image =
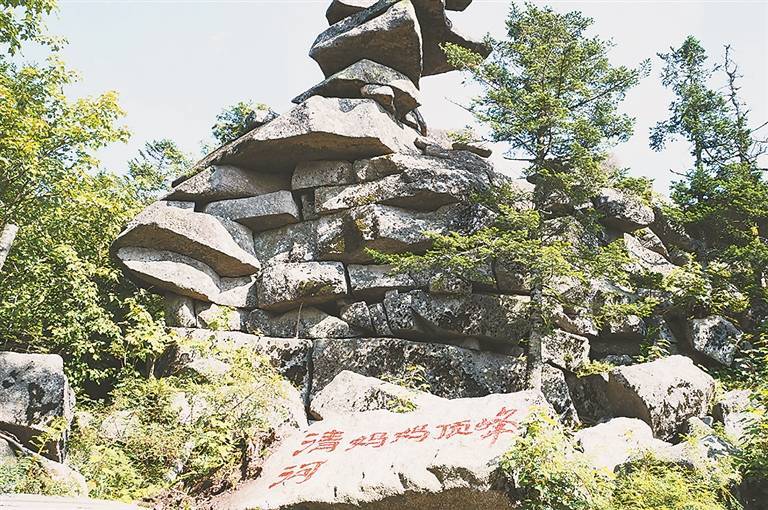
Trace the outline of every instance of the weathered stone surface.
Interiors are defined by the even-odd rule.
[[[426,370],[426,378],[431,393],[446,398],[454,398],[486,395],[490,393],[506,393],[523,389],[525,385],[525,358],[470,350],[448,345],[424,343],[391,338],[364,338],[360,339],[322,339],[316,341],[313,356],[313,393],[319,392],[343,370],[350,370],[363,375],[380,378],[384,376],[399,378],[405,377],[407,365],[422,365]]]
[[[662,241],[654,232],[651,228],[646,227],[633,232],[632,236],[636,238],[643,247],[649,250],[657,253],[668,260],[670,256],[669,251]]]
[[[446,400],[426,392],[407,388],[371,377],[367,377],[350,371],[342,371],[312,399],[310,406],[310,414],[317,419],[327,419],[339,415],[361,412],[385,409],[392,411],[414,411],[436,403],[444,403]]]
[[[541,356],[542,362],[548,363],[569,371],[575,372],[585,364],[589,362],[589,355],[590,349],[589,340],[585,337],[573,334],[560,330],[555,330],[541,338]]]
[[[358,301],[341,307],[340,318],[354,328],[376,334],[374,328],[370,311],[366,301]]]
[[[17,234],[18,230],[18,226],[12,224],[4,225],[0,233],[0,270],[3,267]]]
[[[254,278],[219,278],[215,271],[203,263],[177,253],[141,248],[120,248],[117,252],[117,256],[132,275],[150,285],[184,296],[203,301],[213,302],[224,306],[241,307],[254,307],[256,302]]]
[[[334,24],[318,36],[311,48],[309,54],[319,65],[327,78],[364,58],[374,61],[398,71],[408,77],[414,84],[418,84],[422,73],[422,39],[420,27],[413,4],[409,1],[385,0],[358,12]]]
[[[390,327],[396,336],[426,339],[437,337],[446,339],[470,337],[508,345],[515,345],[521,340],[527,337],[530,331],[529,313],[528,306],[531,298],[524,296],[506,296],[475,294],[465,297],[431,295],[422,291],[414,291],[406,293],[392,291],[387,293],[384,303]]]
[[[603,469],[613,472],[633,459],[641,455],[646,451],[654,453],[671,446],[670,444],[654,438],[652,429],[643,421],[638,419],[621,417],[611,419],[610,421],[577,431],[574,437],[591,463],[598,469]]]
[[[371,249],[387,253],[422,252],[429,248],[432,242],[424,233],[429,232],[447,233],[453,231],[466,235],[492,223],[494,216],[489,210],[481,206],[472,206],[461,204],[450,204],[432,212],[411,211],[390,206],[372,205],[355,208],[345,212],[265,232],[255,234],[255,246],[261,260],[267,263],[308,261],[315,260],[334,260],[352,264],[372,263],[373,259],[366,250]]]
[[[212,342],[220,348],[229,347],[233,348],[248,347],[258,353],[268,357],[275,368],[292,383],[301,387],[308,388],[308,367],[310,362],[312,349],[312,341],[305,338],[296,338],[292,334],[291,338],[272,338],[237,332],[213,331],[204,329],[170,328],[172,332],[180,337],[200,342]],[[170,359],[165,362],[168,372],[174,372],[192,361],[201,357],[200,353],[187,348],[177,349],[169,355]]]
[[[346,295],[348,291],[344,267],[340,262],[299,262],[295,263],[274,264],[267,266],[261,274],[258,285],[259,307],[264,309],[276,311],[285,310],[296,307],[300,304],[311,305],[335,300],[339,296]]]
[[[664,213],[661,205],[654,205],[653,209],[654,213],[654,219],[649,228],[656,234],[668,249],[675,247],[694,252],[697,248],[697,242],[692,239],[681,225],[675,222]]]
[[[66,498],[55,496],[27,495],[26,494],[9,494],[3,496],[3,500],[4,510],[24,510],[33,508],[39,510],[142,510],[138,504],[129,504],[83,497],[79,498]]]
[[[205,328],[213,330],[238,331],[246,331],[247,320],[250,313],[248,309],[224,307],[211,303],[197,303],[195,308],[197,319],[197,325],[187,327],[194,327]]]
[[[365,98],[369,98],[374,100],[382,106],[386,110],[395,115],[397,115],[394,102],[395,100],[395,91],[390,87],[382,85],[377,85],[369,84],[363,86],[360,91],[361,96]]]
[[[713,409],[713,415],[716,420],[724,425],[724,430],[727,436],[736,444],[740,443],[749,427],[759,419],[759,413],[756,409],[755,405],[751,400],[751,392],[748,390],[730,390],[719,397]]]
[[[639,199],[628,194],[611,188],[604,188],[599,195],[593,201],[596,208],[605,215],[603,221],[605,224],[624,232],[631,232],[637,229],[649,226],[654,220],[655,216],[653,210],[650,206],[643,204]]]
[[[253,254],[252,234],[246,227],[225,219],[184,209],[152,205],[137,216],[112,244],[114,251],[126,247],[135,247],[174,252],[201,261],[214,270],[219,276],[236,277],[257,273],[260,269],[260,264]]]
[[[269,458],[259,479],[245,484],[231,494],[216,502],[216,508],[235,510],[255,508],[285,509],[294,508],[355,508],[417,510],[440,509],[462,510],[483,509],[511,510],[518,507],[497,483],[499,457],[507,451],[521,431],[521,425],[534,408],[547,407],[540,393],[530,391],[437,403],[411,413],[399,414],[383,410],[339,416],[313,423],[309,428],[292,436]],[[324,447],[320,440],[333,436],[333,446]],[[465,424],[458,428],[450,427],[451,422]]]
[[[292,338],[296,337],[305,338],[345,338],[361,336],[359,332],[343,320],[312,307],[301,308],[282,314],[276,314],[261,310],[255,310],[250,313],[248,320],[248,331],[254,334],[273,337]]]
[[[197,327],[197,319],[195,313],[195,304],[193,300],[187,297],[177,295],[170,293],[166,293],[163,300],[165,316],[165,321],[167,325],[175,327]]]
[[[645,247],[642,242],[633,235],[628,234],[624,234],[624,243],[633,265],[638,269],[666,276],[673,272],[677,267],[668,260],[662,255],[657,252]]]
[[[486,186],[487,183],[498,184],[495,179],[502,179],[501,175],[494,172],[492,167],[482,158],[465,151],[455,151],[449,150],[430,155],[393,154],[368,159],[356,161],[354,165],[354,171],[358,182],[367,182],[381,179],[395,174],[408,173],[413,176],[410,180],[421,175],[437,175],[458,174],[464,176],[463,179],[472,179],[471,175],[476,175]]]
[[[570,426],[575,425],[580,423],[579,417],[570,394],[565,375],[562,370],[544,363],[541,372],[541,391],[549,404],[553,407],[561,422]]]
[[[212,215],[229,219],[246,226],[255,231],[269,230],[300,221],[301,217],[298,206],[291,192],[283,190],[253,197],[212,202],[205,207],[205,213]]]
[[[33,440],[44,433],[57,420],[64,419],[67,433],[73,417],[75,398],[63,370],[63,359],[57,355],[27,354],[8,352],[0,352],[0,429],[12,434],[23,444],[37,451],[32,445]],[[61,461],[64,457],[64,447],[67,434],[59,441],[49,441],[41,453],[52,460]]]
[[[712,316],[700,319],[694,319],[690,321],[689,334],[693,349],[725,366],[731,366],[738,351],[740,341],[743,333],[728,320],[720,316]]]
[[[378,0],[332,0],[331,4],[326,12],[326,17],[330,25],[337,23],[343,19],[370,7],[377,3]]]
[[[468,151],[473,153],[481,157],[485,158],[489,158],[493,154],[492,150],[486,147],[474,143],[462,142],[454,142],[452,145],[452,149],[462,151]]]
[[[447,10],[458,11],[463,11],[471,4],[473,0],[445,0],[445,5]]]
[[[174,187],[163,200],[188,200],[203,203],[215,201],[250,197],[270,193],[288,188],[290,180],[286,174],[262,173],[257,174],[233,166],[219,165],[213,165],[190,177],[186,177],[183,181],[174,183]]]
[[[385,308],[383,303],[376,303],[369,306],[369,311],[371,318],[372,327],[375,334],[380,337],[391,337],[393,334],[388,322]]]
[[[393,69],[368,59],[362,59],[343,70],[331,76],[293,100],[294,103],[300,103],[315,95],[327,97],[358,98],[365,97],[363,93],[363,87],[370,84],[390,87],[394,93],[393,106],[400,118],[420,106],[419,91],[412,81],[405,75]]]
[[[300,190],[325,186],[330,186],[350,184],[355,182],[354,174],[351,163],[347,161],[328,161],[322,160],[299,163],[293,173],[291,186],[293,190]]]
[[[531,292],[532,286],[532,277],[529,270],[520,264],[502,258],[494,261],[493,267],[498,290],[505,293],[522,294],[527,294]]]
[[[402,207],[408,209],[429,211],[454,202],[466,201],[475,194],[487,192],[492,185],[484,172],[471,171],[451,165],[446,165],[444,160],[433,158],[412,158],[418,161],[418,167],[410,167],[399,173],[374,181],[351,185],[320,188],[315,191],[315,209],[318,214],[328,214],[355,207],[374,203]]]
[[[204,168],[212,164],[224,164],[238,166],[249,172],[289,173],[302,161],[323,160],[354,160],[398,152],[413,152],[413,141],[417,135],[412,129],[393,121],[392,116],[372,99],[359,99],[325,98],[314,96],[262,127],[258,128],[216,150],[196,165],[195,168]]]
[[[349,275],[350,291],[354,296],[371,297],[383,297],[386,292],[392,290],[410,290],[426,286],[426,280],[418,275],[412,275],[408,273],[398,272],[393,272],[392,267],[387,265],[348,265],[347,270]]]
[[[598,423],[612,416],[612,409],[607,395],[608,377],[607,373],[601,374],[593,374],[581,377],[571,374],[566,374],[566,381],[569,388],[572,401],[580,420],[584,423],[591,424]]]
[[[615,414],[621,416],[640,418],[651,426],[656,437],[665,440],[673,439],[683,428],[688,418],[706,415],[709,409],[714,392],[714,382],[713,378],[695,366],[689,358],[682,356],[672,356],[647,363],[615,368],[610,372],[607,394]]]

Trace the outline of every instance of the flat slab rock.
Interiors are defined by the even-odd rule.
[[[548,407],[539,392],[527,391],[517,393],[456,400],[435,404],[411,413],[399,414],[383,410],[338,416],[317,422],[289,437],[265,463],[260,479],[246,483],[216,503],[216,509],[239,510],[258,508],[281,509],[343,509],[347,508],[419,510],[474,510],[479,508],[510,509],[518,507],[497,486],[498,461],[522,431],[521,425],[534,407]]]
[[[478,397],[493,393],[507,393],[521,390],[525,387],[526,363],[524,356],[509,355],[478,351],[445,344],[417,342],[394,338],[357,338],[353,339],[319,339],[315,341],[313,356],[313,379],[312,390],[314,394],[320,391],[344,370],[350,370],[362,375],[380,378],[384,377],[401,378],[407,376],[407,367],[414,365],[424,366],[426,373],[425,378],[432,394],[446,398]]]
[[[270,193],[288,188],[290,177],[284,174],[258,174],[246,171],[236,167],[215,165],[207,168],[202,171],[175,184],[174,188],[167,194],[164,200],[189,200],[200,203],[223,200],[251,197]]]
[[[299,162],[314,160],[354,160],[399,152],[412,152],[417,132],[395,121],[390,114],[372,99],[348,99],[313,96],[271,122],[250,132],[218,149],[196,164],[194,168],[203,169],[213,164],[235,166],[247,171],[290,174]]]
[[[28,510],[32,509],[39,510],[141,510],[140,506],[136,504],[129,504],[112,501],[101,500],[85,498],[72,498],[64,497],[18,494],[4,494],[0,496],[0,507],[4,510]]]

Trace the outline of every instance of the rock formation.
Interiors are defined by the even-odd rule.
[[[331,26],[317,37],[310,51],[326,78],[294,99],[296,106],[284,114],[259,120],[249,132],[209,154],[162,199],[141,213],[114,242],[113,252],[131,277],[166,297],[167,320],[178,335],[246,345],[266,355],[300,391],[315,423],[300,427],[273,450],[257,480],[247,482],[216,502],[215,508],[449,508],[515,508],[494,483],[496,466],[534,404],[570,423],[593,424],[578,436],[597,466],[614,469],[639,448],[669,451],[691,421],[711,412],[714,380],[684,355],[632,366],[643,338],[662,340],[699,361],[729,365],[738,351],[739,331],[719,316],[679,325],[672,316],[621,316],[596,323],[590,314],[603,305],[635,303],[642,295],[609,281],[591,281],[587,291],[566,280],[558,287],[577,304],[554,311],[555,328],[542,336],[531,316],[532,282],[518,263],[497,259],[471,281],[440,271],[400,273],[378,263],[371,250],[387,253],[425,252],[433,241],[428,232],[470,234],[494,223],[495,214],[471,198],[513,181],[493,170],[486,148],[451,142],[429,130],[418,110],[420,78],[452,70],[440,46],[450,42],[487,56],[488,48],[457,33],[445,11],[466,9],[472,0],[334,0],[326,13]],[[602,217],[602,232],[587,232],[566,213],[546,221],[554,237],[595,246],[623,237],[634,266],[665,276],[685,262],[686,240],[657,209],[619,190],[606,189],[584,206]],[[427,392],[407,393],[378,379],[401,380],[412,366],[421,367]],[[192,353],[176,352],[165,363],[200,370],[217,369]],[[719,418],[735,431],[741,427],[739,405],[722,403]],[[609,360],[618,366],[609,373],[582,375],[592,360]],[[408,402],[416,411],[399,415],[388,410],[390,402]],[[222,313],[227,314],[223,331],[207,331]]]

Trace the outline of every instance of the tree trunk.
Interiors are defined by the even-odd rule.
[[[0,271],[1,271],[16,236],[18,229],[17,225],[7,224],[0,232]]]

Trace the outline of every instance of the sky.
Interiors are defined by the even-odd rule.
[[[112,145],[98,154],[105,168],[122,172],[129,160],[146,141],[168,137],[198,158],[202,141],[207,141],[216,115],[225,107],[246,99],[267,104],[280,113],[289,110],[292,98],[323,79],[321,71],[307,53],[316,36],[328,26],[324,14],[330,0],[59,0],[60,11],[47,22],[51,33],[65,37],[70,42],[63,52],[65,61],[82,75],[82,81],[67,92],[72,96],[92,96],[108,90],[117,90],[127,115],[123,121],[133,134],[129,143]],[[614,64],[633,66],[650,57],[653,72],[629,93],[621,109],[637,119],[634,138],[614,149],[615,159],[633,175],[653,177],[657,189],[663,193],[689,162],[687,146],[681,141],[659,154],[648,148],[648,131],[656,122],[665,118],[671,94],[661,86],[658,76],[662,65],[655,54],[679,45],[689,33],[697,36],[712,56],[721,54],[723,44],[731,44],[743,76],[741,94],[751,109],[753,125],[768,121],[768,1],[638,1],[554,1],[545,2],[560,11],[578,10],[595,20],[593,32],[616,43],[609,56]],[[473,123],[471,116],[454,103],[465,104],[479,89],[463,83],[464,77],[456,72],[422,79],[422,113],[431,127],[454,129]],[[503,36],[509,0],[476,0],[464,13],[449,13],[455,25],[465,34]],[[495,147],[494,160],[500,170],[515,173],[514,164],[503,159],[504,146]]]

